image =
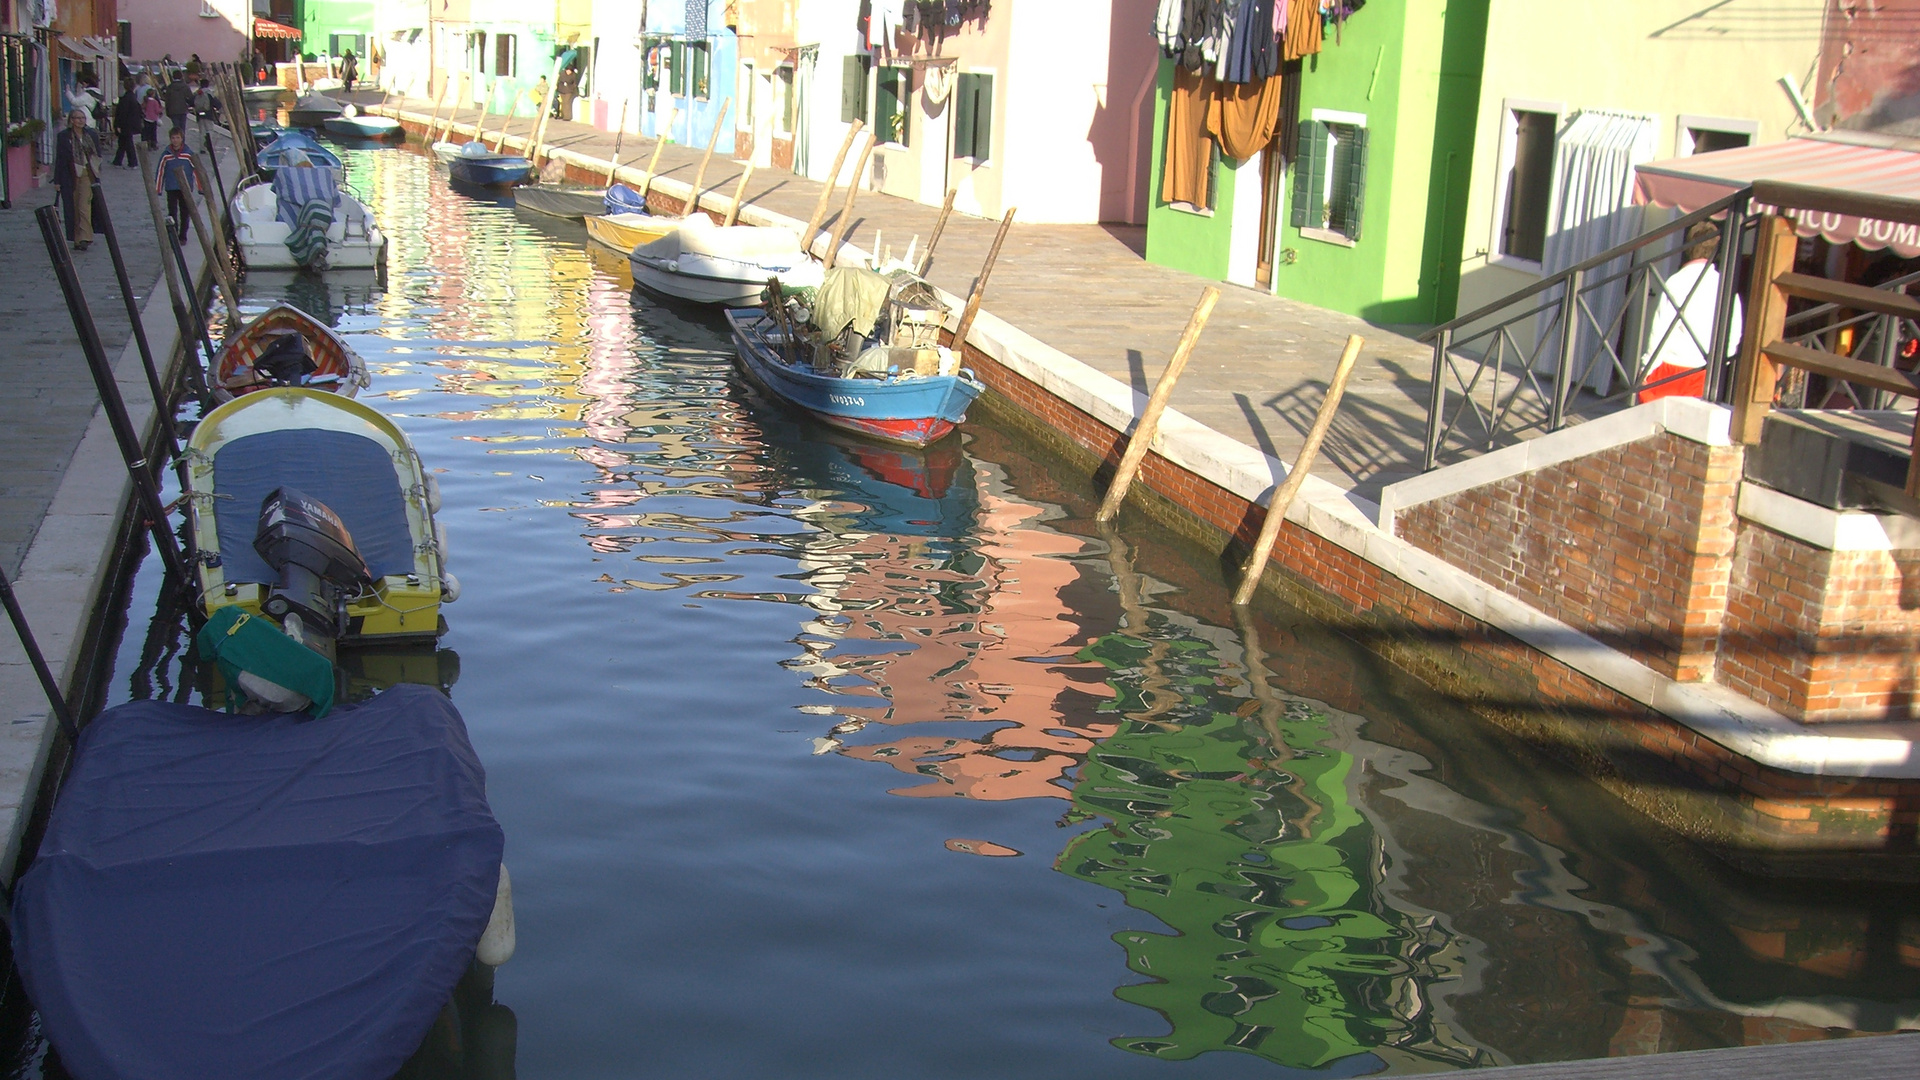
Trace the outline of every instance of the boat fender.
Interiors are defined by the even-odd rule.
[[[436,520],[434,524],[434,541],[443,575],[450,560],[446,527],[443,522]]]
[[[510,960],[516,948],[516,936],[512,903],[510,876],[503,862],[500,867],[495,903],[487,925],[481,937],[475,957],[483,965],[497,968]]]
[[[436,475],[429,473],[424,476],[424,484],[426,505],[429,512],[437,514],[442,506],[442,499],[440,487]]]
[[[251,698],[259,701],[275,712],[289,713],[306,709],[312,702],[304,695],[247,671],[240,671],[237,681],[239,688]]]
[[[441,595],[443,603],[452,603],[457,601],[461,594],[461,586],[459,580],[452,574],[443,572],[441,580]]]

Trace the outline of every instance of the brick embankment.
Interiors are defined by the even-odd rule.
[[[0,481],[0,557],[48,664],[69,696],[85,696],[86,668],[105,621],[96,618],[125,545],[131,487],[33,214],[55,198],[50,181],[0,214],[0,326],[6,327],[5,379],[0,388],[0,453],[8,464]],[[0,632],[0,824],[0,881],[10,881],[55,738],[47,701],[10,626]],[[178,337],[160,261],[162,253],[138,170],[107,166],[103,187],[156,363],[171,371],[179,356]],[[158,415],[104,238],[71,256],[131,420],[153,446]],[[188,266],[205,290],[205,260],[190,240]],[[231,185],[236,172],[219,137],[222,176]]]

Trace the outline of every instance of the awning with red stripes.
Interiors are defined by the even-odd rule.
[[[1920,199],[1920,141],[1873,135],[1838,132],[1639,165],[1636,170],[1635,201],[1692,212],[1758,180],[1771,180],[1859,193]],[[1851,242],[1872,250],[1890,248],[1903,258],[1920,257],[1920,225],[1896,223],[1827,212],[1788,209],[1800,236],[1822,236],[1835,243]]]
[[[303,35],[299,29],[265,18],[255,17],[253,27],[253,38],[262,39],[299,40]]]

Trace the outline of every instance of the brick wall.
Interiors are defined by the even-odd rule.
[[[1740,454],[1734,447],[1712,447],[1671,435],[1658,435],[1416,506],[1397,516],[1395,527],[1402,538],[1558,619],[1590,633],[1672,679],[1697,682],[1710,678],[1727,594]]]
[[[1742,523],[1738,552],[1733,566],[1720,676],[1722,683],[1787,715],[1810,723],[1843,720],[1913,719],[1920,715],[1920,551],[1829,551],[1752,523]]]
[[[1816,777],[1763,767],[1435,598],[1315,533],[1289,522],[1284,525],[1266,581],[1288,602],[1367,641],[1369,646],[1511,733],[1576,765],[1624,801],[1741,865],[1763,872],[1912,877],[1920,874],[1915,822],[1920,821],[1920,781]],[[1687,477],[1695,497],[1622,499],[1625,512],[1653,525],[1646,544],[1687,555],[1683,568],[1659,584],[1669,598],[1687,595],[1727,604],[1732,542],[1711,543],[1714,527],[1731,534],[1736,455],[1696,452],[1665,435],[1621,457]],[[982,404],[1020,419],[1025,430],[1109,472],[1125,443],[1113,429],[1038,387],[969,345],[966,361],[998,396]],[[1197,521],[1217,542],[1242,553],[1258,532],[1263,511],[1249,502],[1150,453],[1130,498],[1178,528]],[[1680,671],[1713,634],[1678,617],[1672,665]],[[1579,513],[1602,515],[1614,504],[1594,496]],[[1623,559],[1636,546],[1617,541],[1604,555]],[[1699,538],[1688,540],[1679,522],[1695,522]],[[1602,472],[1568,471],[1591,485]],[[1575,514],[1561,516],[1571,536]]]

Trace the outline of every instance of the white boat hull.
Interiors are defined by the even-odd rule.
[[[277,218],[277,200],[270,185],[256,184],[243,189],[235,198],[233,206],[234,236],[242,260],[249,269],[282,270],[301,268],[286,243],[292,228]],[[368,206],[344,192],[327,235],[326,270],[376,269],[384,263],[386,241]]]
[[[769,278],[778,276],[785,286],[798,288],[819,287],[823,272],[819,264],[812,262],[765,264],[685,253],[673,259],[659,259],[643,256],[636,252],[630,260],[635,282],[657,292],[694,302],[737,307],[759,303]]]

